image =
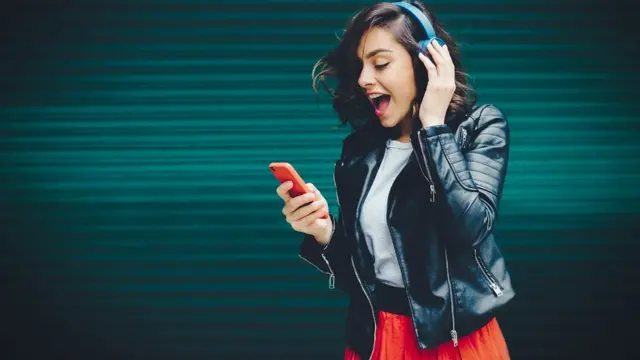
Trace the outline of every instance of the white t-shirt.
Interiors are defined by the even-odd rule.
[[[378,171],[366,198],[362,205],[360,223],[368,248],[374,258],[374,266],[377,279],[381,282],[394,287],[404,287],[395,251],[386,220],[388,198],[390,189],[397,176],[407,163],[413,151],[412,144],[393,140],[387,140],[386,150]]]

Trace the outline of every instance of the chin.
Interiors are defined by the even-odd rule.
[[[380,122],[383,127],[388,128],[392,128],[396,127],[399,123],[398,119],[380,119]]]

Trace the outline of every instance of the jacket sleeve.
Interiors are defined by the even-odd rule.
[[[432,186],[432,196],[446,224],[463,244],[476,247],[490,234],[496,217],[507,170],[509,151],[509,131],[506,118],[498,108],[492,105],[487,105],[480,112],[475,133],[475,138],[470,141],[468,150],[463,153],[459,147],[450,128],[446,125],[438,125],[420,129],[412,135],[412,143],[421,161],[419,165]]]
[[[329,285],[329,289],[334,289],[336,285],[341,289],[348,292],[352,287],[356,280],[351,265],[349,252],[347,247],[341,220],[339,214],[337,220],[333,215],[329,215],[333,225],[333,231],[329,243],[325,246],[318,243],[312,235],[304,235],[300,248],[299,256],[312,265],[321,272],[328,275]]]
[[[312,265],[318,270],[328,276],[329,288],[333,289],[337,286],[348,293],[355,286],[359,286],[351,262],[351,255],[346,237],[341,211],[337,217],[330,215],[333,227],[332,234],[329,243],[325,246],[318,243],[313,236],[305,235],[300,247],[299,256]],[[340,156],[341,162],[347,151],[349,140],[354,134],[344,139]]]

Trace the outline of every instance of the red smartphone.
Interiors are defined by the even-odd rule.
[[[295,197],[312,191],[306,186],[307,185],[290,163],[282,162],[275,162],[270,164],[269,163],[269,168],[273,174],[280,183],[283,183],[287,181],[292,181],[293,185],[292,189],[289,192],[291,196]],[[321,217],[324,219],[328,217],[328,214]]]

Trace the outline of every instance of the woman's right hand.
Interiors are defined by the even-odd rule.
[[[330,239],[333,229],[332,220],[328,217],[323,220],[322,216],[329,214],[327,201],[315,187],[312,183],[306,183],[311,192],[300,196],[292,197],[289,192],[293,185],[291,181],[287,181],[279,185],[276,190],[277,194],[282,198],[285,204],[282,211],[287,221],[295,231],[314,236],[317,242],[322,245],[327,245]]]

